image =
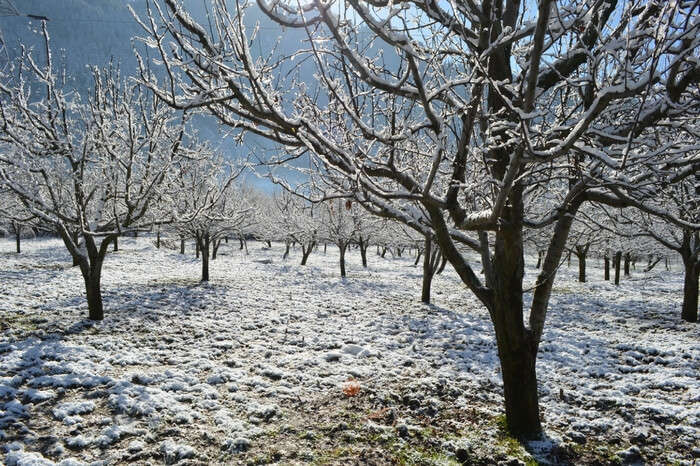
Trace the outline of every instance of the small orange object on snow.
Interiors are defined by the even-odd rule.
[[[361,389],[359,382],[352,380],[350,380],[344,384],[342,391],[346,396],[351,397],[358,395]]]

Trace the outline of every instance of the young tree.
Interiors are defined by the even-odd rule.
[[[700,25],[694,3],[653,0],[645,2],[541,0],[536,3],[511,0],[451,3],[377,0],[368,3],[350,0],[341,4],[257,1],[267,17],[289,29],[306,30],[310,41],[296,50],[253,50],[245,16],[251,5],[239,0],[233,8],[217,0],[207,28],[197,23],[177,0],[154,0],[149,16],[140,22],[168,72],[165,83],[143,70],[142,80],[159,98],[176,108],[204,108],[225,125],[275,141],[285,150],[271,164],[308,156],[317,163],[329,188],[325,197],[348,196],[378,215],[393,218],[433,238],[464,283],[487,308],[493,321],[502,373],[508,430],[516,436],[539,436],[541,427],[535,364],[556,273],[572,223],[581,205],[589,202],[640,208],[693,228],[698,226],[648,206],[656,184],[673,183],[691,175],[700,165],[697,155],[687,155],[693,142],[655,137],[652,130],[678,120],[677,131],[686,131],[694,125],[698,107]],[[550,225],[554,226],[528,312],[523,308],[524,230]],[[536,222],[527,216],[529,204],[553,189],[560,194]],[[485,269],[482,281],[456,245],[464,244],[479,252]],[[305,60],[314,61],[319,85],[310,87],[298,75]]]
[[[215,259],[220,244],[227,235],[238,234],[254,223],[254,215],[246,200],[246,189],[234,184],[234,180],[242,173],[243,168],[234,168],[224,163],[222,157],[201,155],[199,159],[185,161],[179,165],[179,175],[173,185],[174,194],[171,198],[173,203],[172,208],[175,213],[174,225],[182,237],[194,237],[200,254],[202,265],[201,282],[209,282],[209,261]]]
[[[357,234],[355,216],[352,210],[358,208],[352,204],[350,200],[336,199],[326,201],[321,204],[322,219],[321,222],[322,226],[321,235],[324,239],[328,240],[337,246],[339,250],[339,260],[340,276],[346,278],[346,266],[345,257],[348,246],[355,240]]]
[[[311,253],[316,246],[319,236],[319,231],[321,227],[320,216],[317,207],[315,213],[311,204],[299,197],[286,190],[275,196],[275,205],[279,212],[278,218],[279,222],[278,228],[285,240],[285,251],[283,256],[283,260],[288,257],[292,243],[299,243],[302,249],[302,253],[301,266],[306,265],[309,257]]]
[[[367,269],[367,252],[372,242],[383,222],[378,218],[368,213],[366,209],[351,205],[350,211],[354,225],[355,235],[354,241],[357,245],[360,252],[363,267]]]
[[[12,86],[4,76],[0,82],[0,140],[6,147],[0,151],[0,179],[21,201],[25,210],[55,229],[80,269],[85,282],[90,320],[102,320],[104,315],[100,283],[103,263],[109,246],[117,236],[131,230],[147,227],[154,222],[148,215],[151,206],[159,200],[162,186],[170,181],[172,161],[178,158],[183,146],[184,120],[175,125],[176,115],[170,108],[144,94],[140,86],[122,81],[115,70],[93,70],[94,87],[86,101],[66,87],[53,65],[46,26],[43,21],[42,28],[46,46],[47,62],[42,66],[25,50],[17,66],[18,78]],[[34,95],[31,89],[41,89],[42,95]]]
[[[0,231],[6,232],[15,237],[15,249],[17,254],[21,254],[21,239],[23,232],[31,232],[38,228],[40,224],[32,213],[26,210],[19,199],[14,194],[11,190],[7,189],[3,190],[0,183]]]

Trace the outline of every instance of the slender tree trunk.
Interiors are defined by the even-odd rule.
[[[699,291],[700,263],[694,258],[690,257],[688,258],[684,257],[684,266],[685,270],[684,283],[684,295],[681,318],[688,322],[698,322],[698,301]]]
[[[180,254],[185,254],[185,240],[186,239],[182,238],[180,240]]]
[[[624,275],[629,277],[630,273],[630,267],[631,257],[630,253],[626,253],[625,255],[624,253]]]
[[[324,242],[324,254],[328,253],[327,252],[327,244],[328,243]]]
[[[199,238],[194,238],[196,239],[195,243],[196,249],[196,258],[199,258],[200,256],[200,250],[201,248]]]
[[[269,240],[267,240],[265,241],[269,249],[270,247],[271,249],[271,241]]]
[[[536,269],[538,269],[541,267],[543,255],[544,255],[543,252],[544,251],[538,250],[538,260],[536,265]]]
[[[307,264],[307,262],[308,258],[312,251],[314,246],[315,246],[315,240],[314,242],[308,243],[309,244],[301,242],[302,252],[302,258],[301,265],[303,266]]]
[[[378,244],[376,247],[376,254],[378,257],[381,253],[380,251],[380,247]]]
[[[212,244],[212,254],[211,259],[214,260],[217,258],[218,249],[220,245],[221,240],[219,238],[218,240],[214,240]]]
[[[21,246],[20,231],[16,230],[15,232],[16,246],[16,253],[19,254],[21,253]]]
[[[571,252],[569,251],[567,255],[567,268],[570,268],[571,260]]]
[[[367,268],[367,250],[369,245],[367,241],[360,240],[359,245],[359,246],[361,257],[363,268]]]
[[[656,266],[662,259],[661,257],[658,257],[655,259],[650,260],[645,270],[645,272],[649,272],[655,268]]]
[[[340,252],[340,256],[339,260],[340,264],[340,274],[342,278],[346,278],[345,257],[346,250],[347,248],[347,244],[345,243],[340,243],[342,244],[338,244],[338,245]]]
[[[160,230],[157,231],[156,245],[157,249],[160,249],[161,243],[161,239]]]
[[[607,253],[605,253],[604,258],[604,278],[605,282],[610,280],[610,259]]]
[[[586,260],[588,249],[588,245],[581,246],[577,245],[574,252],[577,258],[579,271],[578,281],[584,283],[586,282]]]
[[[386,254],[388,248],[387,247],[383,247],[381,255],[381,258],[384,258]]]
[[[71,234],[71,236],[74,243],[78,248],[79,246],[79,237],[78,233]],[[80,265],[80,263],[77,257],[78,256],[72,255],[72,267],[75,267]]]
[[[622,256],[622,252],[620,251],[616,251],[614,258],[615,275],[614,280],[615,285],[619,285],[620,283],[620,271]]]
[[[403,248],[399,247],[396,248],[396,253],[397,257],[401,257],[403,250]]]
[[[118,238],[117,236],[114,240],[114,245],[113,250],[114,252],[118,252],[119,250]]]
[[[138,230],[135,230],[134,233],[134,238],[138,238]]]
[[[432,241],[430,237],[426,237],[424,243],[423,275],[422,284],[421,301],[426,304],[430,304],[431,298],[431,285],[435,270],[435,266],[434,262],[436,259],[432,250]]]
[[[240,246],[239,250],[243,250],[244,248],[244,241],[243,236],[239,236]]]
[[[417,266],[423,253],[423,250],[419,249],[417,249],[417,252],[416,259],[413,265],[416,266]]]
[[[285,260],[288,258],[290,251],[290,243],[289,241],[285,241],[285,251],[282,259]]]
[[[209,281],[209,258],[210,238],[209,234],[204,234],[202,238],[201,250],[202,266],[202,272],[201,281],[205,282]]]
[[[438,268],[436,272],[437,275],[442,274],[443,270],[444,271],[447,261],[447,260],[446,256],[443,256],[441,260],[440,266]]]

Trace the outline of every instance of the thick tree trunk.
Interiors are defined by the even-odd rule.
[[[620,283],[620,271],[622,256],[622,252],[618,250],[615,254],[614,259],[615,274],[614,281],[615,285],[619,285]]]
[[[182,238],[180,240],[180,254],[185,254],[185,240],[186,239]]]
[[[197,237],[195,242],[196,244],[196,258],[199,258],[200,256],[200,242],[198,238]]]
[[[610,259],[607,253],[604,256],[604,280],[609,282],[610,278]]]
[[[699,289],[700,267],[700,262],[692,258],[684,258],[685,273],[684,282],[684,296],[681,315],[682,319],[688,322],[698,322],[698,303]]]
[[[532,333],[525,327],[523,305],[524,251],[522,233],[523,205],[521,188],[514,188],[510,198],[510,206],[504,210],[504,219],[506,224],[496,232],[493,264],[494,293],[491,313],[497,340],[498,350],[503,380],[506,417],[509,432],[516,437],[533,438],[540,436],[542,431],[539,412],[536,372],[537,341],[533,339]]]
[[[21,245],[20,232],[18,231],[15,232],[16,246],[16,253],[19,254],[21,253]]]
[[[344,244],[338,244],[339,249],[340,253],[339,263],[340,267],[340,274],[342,278],[346,278],[345,256],[346,251],[347,247],[347,244],[343,243]]]
[[[499,352],[504,388],[504,392],[507,426],[510,433],[516,437],[535,438],[540,434],[542,429],[539,414],[536,371],[536,357],[525,350],[503,355]]]
[[[101,292],[101,264],[97,266],[88,266],[89,270],[87,274],[83,273],[85,283],[89,314],[89,319],[97,321],[103,320],[104,314]]]

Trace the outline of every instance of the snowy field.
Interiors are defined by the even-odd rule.
[[[529,453],[503,433],[500,375],[492,329],[487,313],[448,268],[433,281],[433,306],[420,305],[421,269],[411,257],[381,259],[370,249],[368,270],[361,267],[358,250],[348,251],[348,279],[339,279],[336,248],[312,253],[307,267],[299,266],[299,248],[282,262],[283,244],[266,249],[251,241],[249,255],[242,254],[236,241],[222,245],[218,258],[211,263],[211,283],[199,285],[200,264],[189,249],[186,257],[142,239],[120,239],[120,252],[108,255],[103,274],[104,322],[88,322],[82,277],[58,239],[25,240],[22,255],[13,254],[14,242],[0,238],[0,461],[9,464],[173,464],[241,463],[318,464],[485,464],[531,462],[580,464],[694,464],[700,456],[700,326],[680,321],[682,278],[678,271],[666,272],[661,264],[648,274],[636,271],[618,287],[603,281],[598,259],[589,258],[589,283],[576,283],[576,261],[560,269],[537,362],[546,440],[527,446]],[[528,282],[534,282],[533,258],[528,258]],[[344,395],[350,385],[361,388],[354,397]]]

